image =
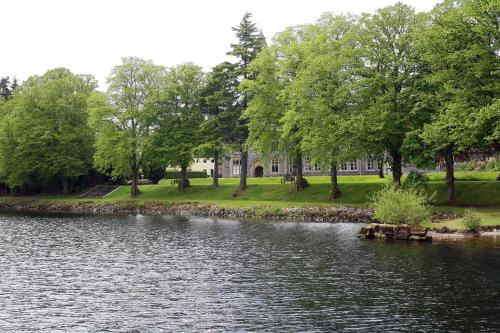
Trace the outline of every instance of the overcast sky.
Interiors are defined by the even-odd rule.
[[[102,88],[112,67],[120,63],[122,56],[136,56],[151,60],[160,65],[171,66],[190,61],[203,66],[206,70],[227,59],[226,53],[235,37],[230,27],[238,25],[245,11],[251,11],[254,20],[263,31],[268,41],[276,33],[291,25],[314,22],[323,12],[344,13],[372,12],[381,7],[394,4],[395,0],[206,0],[179,0],[175,1],[147,0],[14,0],[2,2],[0,20],[3,29],[0,56],[0,76],[15,76],[21,81],[34,74],[43,74],[46,70],[57,67],[66,67],[76,73],[94,74]],[[404,0],[403,2],[414,6],[417,11],[429,11],[439,0]]]

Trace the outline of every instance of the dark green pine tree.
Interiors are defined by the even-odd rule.
[[[6,100],[10,98],[10,97],[17,87],[18,86],[18,82],[16,78],[15,78],[11,81],[9,77],[4,77],[0,78],[0,98],[2,98]]]
[[[207,83],[202,93],[201,109],[204,117],[204,121],[201,125],[201,134],[203,138],[203,144],[197,148],[197,154],[206,157],[212,157],[214,161],[213,187],[218,188],[218,177],[219,173],[218,166],[220,157],[224,150],[225,146],[238,142],[238,131],[239,114],[235,97],[238,85],[237,75],[235,70],[236,66],[228,62],[224,62],[214,67],[208,77]]]
[[[251,13],[246,12],[238,27],[232,28],[236,35],[238,42],[230,45],[232,49],[228,54],[237,58],[236,71],[240,82],[244,80],[251,79],[249,69],[249,65],[255,58],[259,52],[266,44],[265,38],[263,34],[251,20]],[[237,97],[240,116],[238,129],[239,131],[239,142],[241,157],[241,169],[239,190],[242,191],[246,189],[247,185],[248,149],[246,143],[249,133],[246,120],[241,117],[247,107],[250,96],[246,91],[241,91]]]

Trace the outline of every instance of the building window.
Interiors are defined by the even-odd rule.
[[[306,157],[304,160],[304,171],[306,172],[310,172],[311,170],[311,165],[310,158]]]
[[[208,161],[205,159],[203,159],[203,163],[206,163]]]
[[[314,171],[319,171],[317,172],[321,171],[321,166],[319,164],[315,163],[314,166]]]
[[[271,171],[274,173],[278,173],[279,171],[279,162],[277,158],[273,158],[271,162]]]
[[[368,159],[367,162],[367,171],[374,171],[375,169],[375,161],[372,159]]]
[[[347,163],[346,162],[342,162],[341,164],[340,162],[340,171],[348,171]]]
[[[353,161],[351,162],[350,163],[350,171],[357,171],[357,161]]]
[[[241,165],[240,159],[233,159],[232,166],[232,174],[235,175],[239,175],[240,173],[241,167],[240,163]]]
[[[214,163],[214,159],[213,158],[209,161],[212,163]]]

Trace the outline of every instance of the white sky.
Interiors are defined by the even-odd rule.
[[[0,53],[0,76],[15,76],[21,81],[34,74],[43,74],[46,70],[57,67],[66,67],[74,72],[94,75],[102,88],[112,67],[119,64],[122,56],[136,56],[152,60],[159,65],[172,66],[189,60],[208,69],[229,58],[225,55],[235,37],[230,27],[238,25],[245,11],[253,13],[253,19],[262,30],[269,41],[274,34],[289,26],[314,22],[323,12],[344,13],[374,12],[377,8],[393,4],[395,0],[221,0],[140,0],[13,0],[1,2],[0,21],[3,29]],[[415,7],[417,11],[429,11],[439,0],[402,0]]]

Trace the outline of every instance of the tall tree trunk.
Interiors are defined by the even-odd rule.
[[[394,184],[395,188],[399,188],[401,186],[402,168],[402,156],[400,152],[398,151],[393,151],[392,153],[391,151],[392,163],[392,171]]]
[[[384,168],[383,170],[384,164],[383,160],[382,158],[379,162],[379,178],[385,178],[384,173]]]
[[[331,183],[332,187],[330,195],[330,200],[333,200],[340,197],[341,196],[341,192],[338,186],[337,173],[337,167],[336,163],[331,163],[330,173]]]
[[[179,178],[178,188],[180,189],[184,189],[190,186],[190,184],[189,180],[187,176],[187,165],[183,165],[182,167],[181,165],[180,180]]]
[[[219,184],[218,180],[219,176],[218,165],[219,155],[219,151],[217,150],[215,150],[214,155],[214,163],[213,184],[213,188],[216,189],[218,188]]]
[[[239,191],[244,191],[247,187],[247,179],[248,159],[248,150],[244,150],[243,145],[242,145],[240,150],[241,154],[241,160],[240,168],[241,166],[240,175],[240,180]]]
[[[447,199],[449,203],[453,202],[455,199],[454,176],[454,165],[453,146],[451,145],[447,147],[445,154],[446,175],[447,193]]]
[[[295,178],[295,186],[294,188],[297,192],[302,190],[308,186],[307,180],[303,178],[303,170],[302,155],[298,152],[295,157],[295,161],[294,161],[296,173]]]
[[[137,166],[133,166],[132,169],[132,174],[131,193],[131,197],[136,197],[140,192],[138,188],[138,168]]]
[[[64,176],[62,176],[62,183],[63,187],[62,192],[63,195],[68,195],[69,193],[69,181],[68,177]]]

